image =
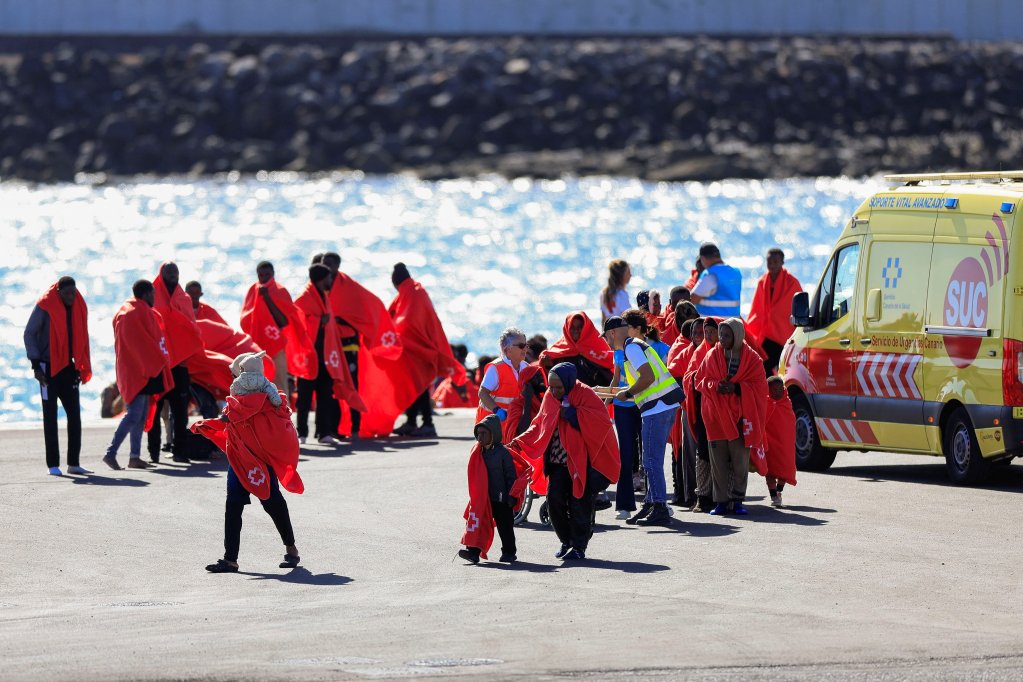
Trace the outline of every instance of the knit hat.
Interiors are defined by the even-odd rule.
[[[263,358],[267,355],[265,351],[260,351],[256,353],[244,353],[236,357],[232,362],[230,366],[232,374],[237,377],[244,372],[258,373],[262,375],[264,372]]]

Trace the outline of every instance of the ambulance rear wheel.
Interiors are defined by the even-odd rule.
[[[831,467],[836,457],[837,451],[825,448],[821,445],[812,410],[806,398],[801,395],[793,396],[793,408],[796,420],[796,461],[798,469],[805,471],[824,471]]]
[[[976,484],[984,481],[990,473],[990,463],[982,456],[971,421],[965,409],[959,406],[949,417],[943,430],[943,446],[948,474],[952,481],[961,484]]]

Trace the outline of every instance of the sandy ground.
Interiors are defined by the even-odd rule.
[[[239,575],[207,575],[202,566],[221,556],[225,462],[187,466],[166,463],[151,471],[109,471],[99,461],[113,425],[88,426],[82,460],[95,476],[54,478],[45,475],[41,429],[0,431],[0,465],[5,473],[0,498],[0,678],[7,680],[321,680],[411,677],[659,679],[1019,679],[1023,674],[1020,604],[1023,567],[1023,465],[1005,467],[982,489],[950,487],[939,459],[843,453],[829,474],[801,474],[799,485],[787,491],[784,511],[766,505],[762,480],[751,478],[751,515],[741,519],[677,513],[670,528],[641,529],[613,520],[613,511],[601,512],[587,562],[565,567],[551,555],[558,545],[552,532],[533,522],[517,529],[520,563],[467,566],[455,557],[466,499],[465,462],[471,439],[468,413],[439,417],[440,438],[427,441],[363,441],[334,451],[313,445],[303,449],[304,496],[288,495],[303,565],[291,572],[276,568],[283,552],[270,520],[257,504],[247,508]]]

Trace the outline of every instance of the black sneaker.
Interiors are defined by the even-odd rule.
[[[171,460],[178,463],[191,463],[189,457],[181,455],[174,455]]]
[[[567,544],[562,544],[560,549],[554,554],[555,558],[561,559],[573,549]]]
[[[472,564],[478,564],[480,557],[478,550],[467,548],[459,549],[457,553],[459,557]]]
[[[499,559],[500,562],[505,563],[513,563],[517,560],[517,556],[514,554],[502,554]]]
[[[417,429],[417,424],[412,420],[406,420],[404,423],[393,430],[393,434],[400,436],[407,436]]]
[[[562,557],[562,561],[577,561],[585,559],[585,552],[582,550],[576,549],[572,549]]]
[[[408,436],[415,438],[432,438],[437,437],[437,432],[435,427],[432,423],[427,425],[423,425],[412,431]]]
[[[606,493],[601,493],[595,501],[594,506],[595,511],[602,511],[608,509],[610,509],[613,505]]]
[[[646,517],[637,521],[637,525],[644,526],[665,526],[669,524],[671,518],[666,505],[662,503],[654,504],[652,512]]]
[[[632,517],[626,520],[626,524],[631,525],[636,525],[641,520],[651,514],[654,505],[651,503],[644,503],[639,511]]]

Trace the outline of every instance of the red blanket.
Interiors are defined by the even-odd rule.
[[[415,391],[412,400],[432,385],[437,377],[451,377],[458,386],[464,384],[466,379],[465,367],[455,359],[443,327],[428,294],[421,284],[409,278],[399,285],[397,294],[388,309],[403,348],[401,367],[411,375],[411,381]]]
[[[704,359],[694,377],[695,386],[701,393],[702,416],[708,440],[733,440],[741,437],[737,424],[742,423],[742,437],[745,445],[750,448],[751,461],[762,476],[767,470],[764,448],[764,434],[767,404],[767,383],[763,368],[762,360],[752,348],[744,343],[738,370],[733,377],[727,377],[727,361],[719,343]],[[740,395],[717,393],[717,384],[726,379],[741,386]]]
[[[206,349],[233,359],[244,353],[255,353],[262,350],[246,333],[235,330],[225,323],[218,322],[209,318],[198,318],[197,322],[204,345]],[[272,359],[264,356],[264,374],[272,381],[274,377],[274,365]]]
[[[240,319],[242,330],[251,336],[254,342],[271,357],[287,349],[289,371],[304,378],[315,378],[315,364],[312,377],[308,376],[308,366],[296,361],[297,358],[307,357],[312,351],[306,328],[304,315],[295,305],[286,289],[272,279],[265,285],[256,283],[251,286],[246,295]],[[282,328],[278,327],[263,296],[260,292],[261,287],[267,289],[270,298],[287,320],[287,324]]]
[[[224,319],[212,306],[200,302],[197,308],[194,308],[195,315],[197,322],[205,320],[212,321],[227,326],[227,322]]]
[[[361,435],[368,437],[390,435],[396,419],[418,396],[411,375],[398,367],[396,362],[402,355],[403,346],[392,320],[381,300],[350,277],[339,271],[328,296],[332,310],[357,332],[360,338],[359,359],[359,392],[367,408],[361,415]],[[343,410],[342,433],[349,423],[347,412]]]
[[[680,332],[675,323],[676,318],[674,310],[668,309],[663,315],[661,340],[670,346],[673,345],[676,340],[680,336]]]
[[[37,302],[37,305],[49,315],[50,376],[54,376],[68,365],[68,337],[66,308],[60,296],[55,282]],[[80,375],[82,384],[88,382],[92,377],[89,339],[87,306],[80,292],[76,293],[71,309],[72,336],[74,347],[72,351],[75,367]]]
[[[176,367],[203,349],[201,336],[196,323],[191,299],[178,284],[170,292],[159,273],[153,281],[155,296],[155,309],[161,315],[166,335],[167,347],[171,367]],[[162,263],[158,272],[162,273],[167,263]]]
[[[465,385],[466,393],[466,399],[463,400],[455,388],[455,385],[451,378],[445,378],[437,387],[433,392],[432,397],[438,408],[476,408],[479,403],[478,387],[476,383],[468,378]]]
[[[291,419],[291,412],[285,395],[281,392],[282,404],[275,408],[269,401],[265,392],[240,396],[228,396],[225,413],[230,421],[226,423],[218,419],[201,420],[190,427],[193,432],[205,436],[226,453],[232,469],[246,490],[261,500],[269,499],[271,488],[269,467],[273,469],[281,485],[290,492],[301,494],[304,490],[304,485],[297,471],[299,444],[297,433]]]
[[[330,300],[321,295],[312,283],[308,282],[300,295],[295,302],[297,308],[302,311],[309,337],[308,347],[312,352],[301,359],[298,352],[293,353],[289,346],[289,364],[301,365],[306,374],[305,378],[314,378],[318,372],[319,359],[316,354],[315,341],[323,316],[327,315],[327,321],[324,327],[324,364],[333,381],[333,393],[336,399],[345,401],[361,412],[366,411],[366,405],[356,388],[342,347],[339,327],[330,305]]]
[[[795,418],[790,399],[786,392],[780,400],[771,399],[767,400],[766,423],[770,425],[765,434],[766,445],[767,475],[775,477],[792,485],[796,485],[795,432]]]
[[[548,357],[556,362],[566,358],[581,356],[587,360],[612,371],[614,367],[613,353],[606,341],[600,334],[586,313],[582,311],[576,311],[567,316],[564,323],[562,337],[545,351]],[[583,319],[583,327],[578,341],[572,341],[570,334],[571,322],[579,316]]]
[[[475,547],[481,549],[481,557],[487,558],[487,553],[493,542],[495,522],[493,518],[490,500],[487,469],[482,454],[482,446],[476,442],[471,452],[468,464],[468,478],[469,502],[463,515],[467,523],[460,543],[468,547]]]
[[[798,280],[786,270],[782,268],[774,284],[772,296],[770,274],[765,274],[759,278],[748,317],[745,324],[747,335],[756,341],[761,346],[766,338],[783,345],[795,329],[790,323],[791,308],[793,295],[803,290]]]
[[[119,391],[126,405],[135,399],[151,378],[162,376],[164,387],[169,390],[173,384],[162,321],[158,312],[142,300],[132,298],[125,302],[114,316],[113,321],[116,379]]]
[[[689,354],[691,353],[693,346],[692,342],[683,336],[679,335],[676,340],[672,343],[666,361],[666,365],[670,373],[677,378],[683,377],[689,361]]]
[[[569,404],[576,408],[580,430],[576,429],[560,417],[561,403],[548,391],[544,396],[539,410],[528,429],[509,444],[509,449],[518,450],[530,463],[534,471],[543,469],[543,457],[556,427],[568,457],[568,468],[573,480],[573,497],[582,498],[586,485],[588,465],[593,467],[613,483],[617,481],[620,471],[620,457],[616,434],[606,406],[590,387],[577,383],[567,396]]]
[[[697,421],[700,417],[696,401],[697,397],[694,379],[696,371],[711,348],[705,339],[700,345],[693,348],[687,354],[682,354],[677,359],[677,363],[680,367],[683,355],[687,357],[688,361],[683,372],[683,383],[685,396],[684,411],[691,430],[695,435],[697,428]],[[674,377],[678,369],[668,368]]]

